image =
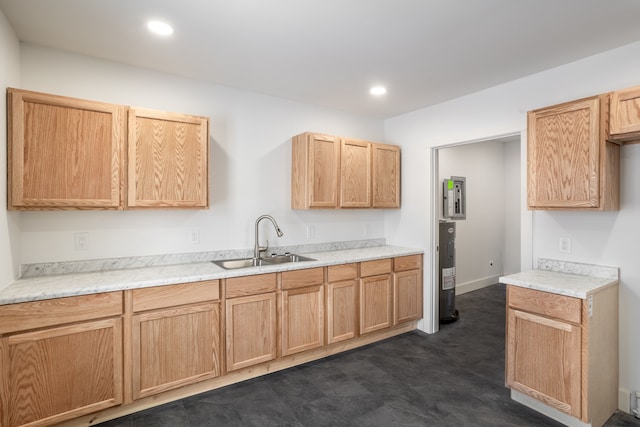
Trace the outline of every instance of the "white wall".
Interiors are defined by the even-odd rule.
[[[15,212],[8,212],[6,205],[7,172],[6,153],[7,148],[6,139],[6,102],[2,101],[0,105],[0,237],[0,289],[15,278],[19,271],[19,214]],[[4,88],[18,85],[20,81],[20,47],[19,42],[2,11],[0,11],[0,86],[4,92]]]
[[[519,253],[520,240],[507,239],[507,231],[511,235],[516,233],[507,227],[513,228],[519,234],[519,197],[514,200],[514,195],[506,178],[508,171],[516,168],[519,179],[519,140],[508,142],[498,139],[450,147],[438,150],[439,162],[439,185],[438,210],[442,204],[442,181],[452,176],[464,176],[466,180],[466,220],[457,220],[456,241],[456,293],[463,293],[496,283],[498,277],[504,273],[506,254]],[[519,196],[519,180],[516,196]],[[516,147],[507,151],[509,146]],[[519,255],[517,259],[519,271]],[[507,157],[508,152],[512,157]]]
[[[386,218],[387,241],[431,248],[431,211],[428,202],[431,198],[432,185],[428,171],[431,161],[429,148],[469,140],[475,140],[522,131],[522,148],[526,143],[526,111],[536,108],[640,84],[640,42],[501,85],[444,103],[387,120],[385,125],[388,143],[401,143],[403,150],[403,207],[401,211],[388,214]],[[632,325],[640,325],[640,264],[637,260],[640,226],[638,222],[640,206],[639,188],[640,184],[640,145],[622,147],[622,205],[620,211],[611,213],[587,212],[534,212],[523,210],[521,234],[523,238],[522,268],[530,268],[536,257],[560,258],[581,262],[620,266],[620,387],[624,390],[640,390],[640,368],[636,355],[640,353],[640,342]],[[557,252],[559,236],[571,237],[573,245],[573,253],[563,256]],[[428,284],[425,294],[425,307],[430,307],[433,293]],[[432,318],[427,318],[422,328],[429,331],[436,327]],[[526,181],[521,182],[521,204],[526,196]],[[620,406],[624,408],[624,399],[620,399]],[[430,275],[425,275],[427,283]]]
[[[503,271],[503,275],[512,274],[521,271],[521,181],[521,173],[526,173],[524,165],[521,168],[521,153],[519,141],[504,142],[504,153],[505,159],[504,166],[504,176],[503,178],[505,186],[504,191],[505,196],[504,203],[505,221],[504,228],[505,232],[504,236]]]
[[[383,121],[191,80],[27,44],[22,46],[22,88],[56,94],[134,106],[208,116],[211,120],[211,208],[207,210],[99,211],[21,212],[21,263],[27,263],[231,249],[252,248],[254,220],[263,213],[273,214],[285,235],[278,239],[272,229],[265,227],[264,237],[273,246],[384,237],[384,210],[314,211],[290,210],[291,137],[306,130],[384,142]],[[73,232],[88,230],[90,250],[74,251]],[[191,244],[188,237],[191,230],[200,230],[200,244]],[[315,238],[307,241],[305,225],[315,226]],[[363,224],[369,224],[370,233],[365,237]]]

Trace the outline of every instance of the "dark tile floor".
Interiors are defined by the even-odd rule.
[[[555,422],[511,400],[504,384],[504,317],[505,291],[503,285],[496,285],[459,296],[456,304],[462,316],[457,322],[443,326],[439,333],[430,335],[415,331],[352,351],[188,398],[104,423],[100,427],[163,426],[180,427],[219,426],[479,426],[561,426]],[[607,427],[640,426],[640,420],[618,411],[607,423]]]

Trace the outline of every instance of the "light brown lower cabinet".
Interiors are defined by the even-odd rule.
[[[423,317],[423,292],[422,269],[422,255],[411,255],[413,256],[400,257],[394,258],[393,292],[394,310],[393,325],[419,319]]]
[[[226,280],[226,311],[225,315],[226,335],[226,371],[232,371],[272,360],[277,357],[277,324],[276,273],[234,278]]]
[[[585,300],[577,298],[513,286],[507,286],[506,382],[509,388],[594,427],[601,427],[617,408],[618,381],[617,302],[617,284],[591,295]]]
[[[327,267],[327,302],[326,306],[327,316],[327,342],[330,344],[358,337],[358,283],[357,279],[358,273],[358,265],[355,263],[331,266]]]
[[[50,425],[118,405],[123,402],[122,327],[122,292],[110,293],[15,304],[0,306],[0,425],[9,427]]]
[[[393,307],[392,278],[391,269],[392,259],[383,259],[379,260],[362,262],[360,266],[361,270],[361,278],[359,283],[360,291],[360,333],[361,335],[390,327],[393,322]]]

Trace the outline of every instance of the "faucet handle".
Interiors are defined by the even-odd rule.
[[[268,239],[266,242],[265,246],[258,246],[258,255],[261,259],[262,255],[260,254],[264,253],[265,255],[269,247]]]

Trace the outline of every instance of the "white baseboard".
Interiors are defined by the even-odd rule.
[[[618,409],[629,414],[631,413],[630,400],[630,398],[631,394],[629,390],[622,388],[619,389],[618,405]]]
[[[469,292],[484,288],[497,283],[500,275],[495,275],[468,282],[461,284],[456,284],[456,295],[460,295]]]

